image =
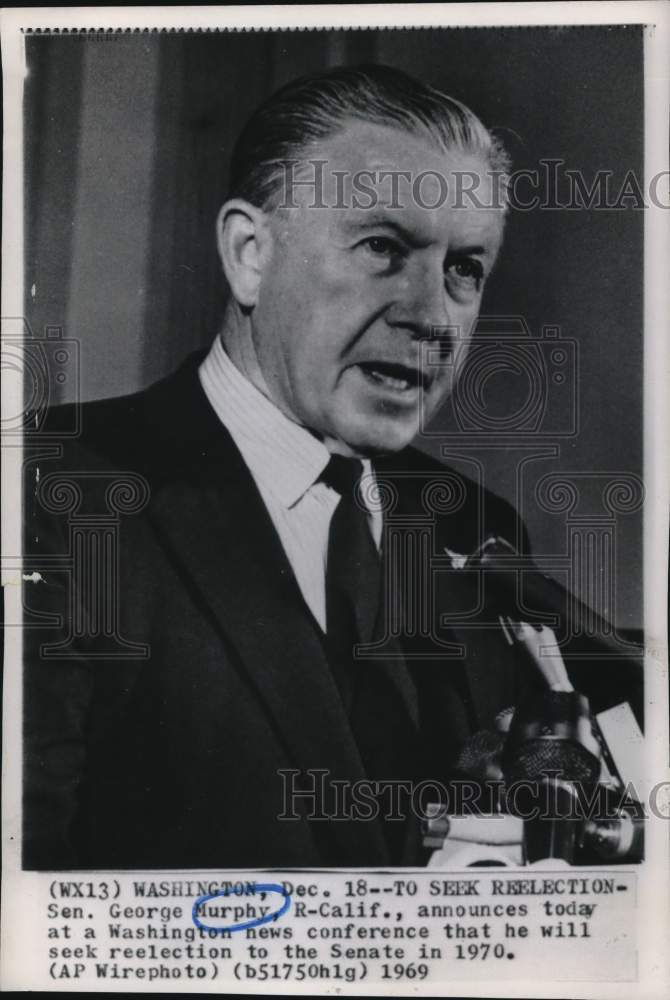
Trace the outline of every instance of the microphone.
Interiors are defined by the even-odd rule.
[[[528,804],[537,817],[525,819],[524,842],[526,860],[531,863],[551,858],[572,864],[580,833],[578,785],[595,786],[601,772],[600,749],[587,698],[574,690],[552,631],[545,627],[533,627],[524,622],[515,622],[501,617],[502,630],[509,628],[517,643],[524,648],[545,685],[545,690],[522,706],[513,716],[503,754],[503,768],[510,794],[518,782],[529,783],[537,788],[536,794],[530,793]]]
[[[506,785],[507,809],[518,820],[523,818],[525,863],[549,861],[573,864],[576,848],[588,847],[605,860],[642,856],[643,822],[619,808],[616,814],[586,820],[580,802],[580,790],[598,790],[599,781],[610,772],[620,777],[613,765],[614,760],[597,720],[591,716],[589,700],[572,686],[555,635],[550,628],[521,621],[517,605],[520,577],[524,584],[524,596],[538,614],[572,614],[572,625],[588,634],[593,642],[594,627],[601,633],[595,640],[602,649],[620,654],[620,647],[603,635],[612,628],[556,582],[535,569],[527,569],[518,552],[504,539],[491,537],[467,560],[464,569],[486,569],[486,604],[495,609],[507,642],[522,648],[533,665],[534,674],[543,680],[543,691],[522,703],[519,709],[506,709],[496,721],[497,734],[484,730],[472,735],[463,747],[456,763],[456,772],[490,787]],[[426,833],[432,843],[450,836],[435,816]],[[509,798],[520,781],[528,794],[526,808]],[[492,810],[499,815],[499,800]],[[479,816],[480,823],[491,818]]]
[[[504,737],[499,733],[495,733],[488,730],[479,730],[469,737],[461,749],[455,764],[455,772],[458,777],[464,777],[475,781],[492,782],[501,782],[503,777],[500,761],[504,741]]]
[[[608,819],[586,820],[582,834],[581,846],[592,848],[601,860],[608,861],[624,860],[635,863],[644,859],[644,818],[623,812],[618,816]]]
[[[591,716],[588,699],[574,690],[552,631],[500,618],[506,635],[508,629],[530,656],[547,689],[533,705],[527,705],[510,727],[510,741],[505,750],[505,772],[507,779],[536,780],[541,791],[539,806],[547,814],[552,807],[555,817],[525,824],[525,841],[529,860],[541,860],[541,854],[571,862],[576,846],[590,850],[603,860],[641,861],[644,851],[644,819],[636,812],[638,804],[626,797],[626,804],[616,800],[615,791],[641,788],[639,753],[643,738],[627,702],[595,716]],[[594,801],[605,804],[605,815],[585,817],[579,801],[579,789],[597,786],[600,794]]]
[[[546,773],[560,774],[566,781],[594,784],[600,775],[600,748],[594,732],[588,699],[576,691],[548,690],[524,704],[516,711],[503,752],[503,770],[507,781],[538,780]]]
[[[579,805],[579,788],[596,786],[601,768],[599,744],[594,734],[588,700],[578,692],[548,689],[539,696],[524,704],[515,713],[503,753],[503,770],[507,784],[507,807],[524,818],[524,844],[527,864],[550,859],[572,865],[582,826],[582,815]],[[519,788],[526,792],[525,801],[519,802],[517,795]]]

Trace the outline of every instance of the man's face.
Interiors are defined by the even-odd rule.
[[[292,199],[297,208],[280,208],[271,215],[272,252],[263,269],[258,300],[251,317],[256,357],[269,394],[283,411],[324,439],[331,450],[362,455],[399,450],[411,442],[420,427],[421,411],[428,420],[452,389],[453,365],[421,365],[422,341],[436,336],[436,328],[451,327],[440,339],[445,348],[453,346],[455,329],[461,339],[469,334],[479,310],[483,287],[501,243],[503,222],[501,209],[475,207],[463,196],[460,207],[454,207],[455,172],[470,171],[482,177],[476,192],[481,204],[495,205],[485,162],[471,156],[445,153],[421,138],[393,128],[356,122],[310,149],[309,159],[326,160],[322,200],[328,207],[314,207],[315,189],[294,185]],[[379,171],[404,171],[411,179],[399,178],[396,196],[392,199],[391,179],[379,180]],[[358,208],[353,202],[352,177],[359,177]],[[359,193],[363,185],[374,191],[374,196]],[[373,171],[376,183],[359,171]],[[461,187],[470,188],[473,180],[467,178]],[[419,189],[414,179],[424,171]]]

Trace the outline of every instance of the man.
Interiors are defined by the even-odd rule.
[[[454,336],[470,332],[503,238],[504,212],[500,183],[508,164],[503,151],[469,109],[392,69],[333,70],[289,85],[268,101],[249,122],[233,155],[231,193],[217,220],[218,246],[229,295],[220,333],[207,357],[189,357],[179,371],[141,394],[82,407],[80,438],[64,445],[61,459],[29,464],[27,552],[45,557],[40,584],[30,591],[25,664],[25,864],[29,867],[262,867],[415,864],[423,860],[416,817],[394,815],[390,782],[440,781],[451,775],[470,733],[494,727],[497,714],[515,703],[520,681],[516,654],[497,631],[441,625],[441,611],[472,620],[474,597],[457,560],[496,536],[525,551],[525,531],[510,506],[409,447],[452,388]],[[369,782],[365,807],[355,817],[335,794]],[[52,413],[48,427],[55,434],[72,419],[68,411]],[[105,593],[96,580],[107,565],[113,589]],[[476,187],[477,198],[463,198],[463,177]],[[100,512],[112,510],[110,527],[98,529]],[[58,553],[72,558],[67,572],[58,570]],[[418,523],[423,541],[409,559]]]

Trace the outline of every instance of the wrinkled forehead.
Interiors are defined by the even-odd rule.
[[[315,142],[311,148],[320,150],[328,156],[334,167],[338,165],[345,169],[362,169],[379,167],[400,168],[415,172],[434,168],[440,163],[443,169],[450,165],[457,166],[463,161],[476,159],[485,170],[486,164],[485,155],[476,149],[462,149],[455,145],[448,149],[427,129],[417,128],[412,130],[400,126],[378,124],[361,120],[351,120],[331,135]]]
[[[466,229],[499,244],[504,222],[505,205],[502,175],[491,170],[485,153],[475,150],[445,149],[429,135],[355,120],[333,135],[310,144],[299,161],[290,165],[283,178],[283,204],[291,207],[295,222],[321,226],[328,219],[329,228],[366,227],[386,218],[415,232],[419,240],[436,240],[447,227],[450,231]]]

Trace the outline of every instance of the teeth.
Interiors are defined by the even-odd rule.
[[[375,378],[379,381],[390,387],[402,390],[409,388],[409,382],[403,379],[398,378],[382,374],[375,370],[371,371]]]
[[[410,382],[404,379],[390,376],[382,373],[375,369],[370,369],[369,372],[372,377],[377,381],[391,388],[399,390],[405,391],[411,387]]]

